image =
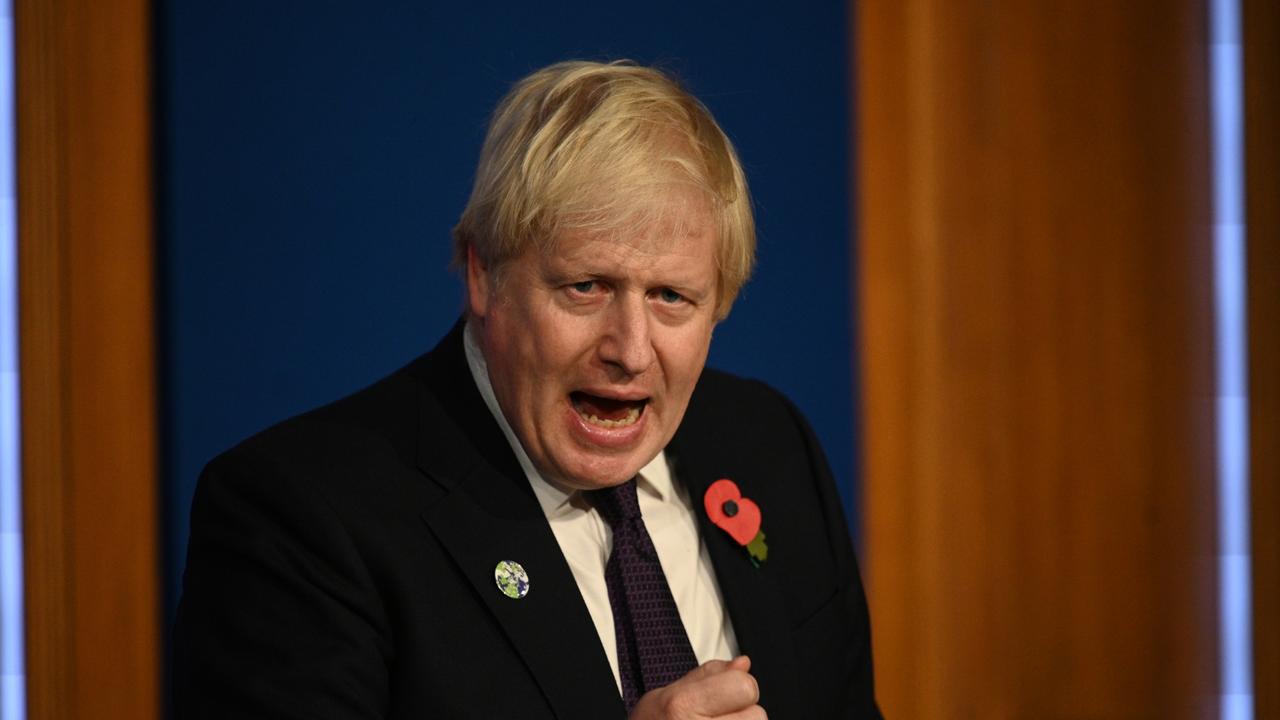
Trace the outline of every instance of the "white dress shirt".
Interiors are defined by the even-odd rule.
[[[699,535],[695,513],[686,487],[674,481],[664,451],[641,469],[637,485],[639,505],[644,522],[652,539],[695,656],[700,664],[715,659],[728,660],[737,655],[736,637],[724,605],[707,550]],[[483,355],[473,335],[473,327],[469,322],[464,333],[466,361],[481,395],[514,452],[544,512],[586,604],[621,692],[613,616],[605,579],[605,567],[612,547],[611,528],[577,490],[562,487],[543,476],[533,465],[504,416],[494,394]]]

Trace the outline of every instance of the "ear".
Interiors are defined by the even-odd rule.
[[[492,280],[489,270],[478,257],[473,246],[468,245],[467,253],[467,280],[468,302],[470,313],[474,316],[482,319],[486,316],[491,297]]]

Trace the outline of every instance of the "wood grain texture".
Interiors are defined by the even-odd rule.
[[[1255,700],[1256,718],[1280,718],[1280,137],[1280,10],[1280,6],[1273,0],[1243,0],[1242,27],[1244,35],[1246,204],[1250,390],[1252,533]]]
[[[47,4],[16,2],[15,63],[18,197],[19,237],[18,247],[23,498],[27,700],[31,717],[69,718],[71,646],[67,621],[70,596],[67,554],[66,410],[64,393],[65,319],[64,287],[65,227],[62,209],[66,201],[63,174],[65,148],[59,140],[59,81],[62,35],[56,31],[57,17]]]
[[[879,694],[887,716],[898,718],[1174,718],[1215,716],[1217,702],[1211,261],[1206,8],[1202,2],[872,0],[856,3],[859,154],[860,275],[864,409],[866,547]]]
[[[24,509],[29,715],[41,718],[151,718],[159,715],[159,636],[154,363],[148,4],[140,0],[19,0],[15,4],[17,55],[17,100]]]

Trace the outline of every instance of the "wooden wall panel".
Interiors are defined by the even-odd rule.
[[[1242,21],[1244,49],[1245,104],[1246,220],[1247,226],[1251,452],[1253,590],[1256,716],[1261,719],[1280,718],[1280,137],[1280,5],[1273,0],[1243,0]]]
[[[879,693],[887,716],[898,718],[1213,718],[1217,704],[1211,260],[1206,7],[1198,1],[1112,3],[1106,0],[862,0],[856,6],[861,304],[865,445],[865,542]]]
[[[14,5],[17,53],[18,206],[28,706],[32,718],[148,718],[158,716],[159,645],[154,360],[152,295],[149,8],[144,0],[18,0]]]

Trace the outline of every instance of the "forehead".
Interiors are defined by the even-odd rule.
[[[617,260],[627,258],[657,260],[667,257],[691,258],[706,253],[714,254],[717,243],[717,232],[711,223],[698,223],[681,227],[663,226],[623,229],[597,230],[586,228],[569,228],[558,233],[546,252],[549,257],[579,261],[601,256]]]
[[[586,272],[601,275],[635,275],[658,274],[694,279],[715,274],[718,236],[714,223],[699,221],[695,223],[673,224],[623,231],[613,230],[569,229],[558,234],[555,241],[542,255],[542,262],[551,269],[572,272]]]
[[[718,249],[719,229],[710,199],[699,189],[677,185],[669,185],[621,211],[615,211],[604,217],[589,215],[563,217],[561,227],[545,249],[549,257],[566,261],[581,262],[597,259],[616,262],[626,260],[642,264],[670,259],[691,260],[709,254],[712,262]]]

